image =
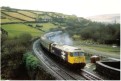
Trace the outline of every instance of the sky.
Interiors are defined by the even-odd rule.
[[[37,10],[42,11],[57,12],[66,14],[71,15],[75,15],[79,17],[86,17],[98,15],[107,14],[115,14],[115,13],[117,14],[118,13],[119,15],[120,11],[120,3],[121,1],[119,0],[0,0],[0,7],[5,6],[7,6],[13,8],[22,9]]]

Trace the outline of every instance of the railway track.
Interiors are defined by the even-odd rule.
[[[48,57],[46,55],[44,58],[47,62],[47,60],[52,64],[50,65],[54,67],[52,67],[48,66],[48,64],[46,65],[57,74],[63,78],[63,80],[77,80],[77,79],[64,70],[55,64],[54,63],[52,60],[48,59]],[[39,51],[40,51],[40,50],[39,49]]]
[[[82,68],[80,72],[81,76],[82,76],[87,80],[104,80],[91,73],[83,69]]]
[[[40,50],[42,49],[39,48],[41,48],[38,43],[40,41],[36,41],[33,45],[33,50],[37,57],[47,68],[47,69],[51,71],[54,76],[59,77],[56,79],[67,80],[78,80],[76,77],[71,74],[67,72],[62,68],[55,64],[49,57],[42,53],[44,52]]]
[[[43,52],[40,46],[39,41],[38,39],[33,45],[33,50],[37,57],[47,68],[45,68],[49,70],[53,73],[50,73],[55,76],[57,79],[64,80],[86,80],[84,79],[89,80],[104,80],[91,73],[83,69],[81,69],[79,75],[77,72],[77,74],[70,72],[66,71],[63,67],[62,69],[60,65],[59,67],[54,61],[49,58],[50,57],[46,55],[45,56],[44,51]],[[82,77],[84,78],[79,78]]]

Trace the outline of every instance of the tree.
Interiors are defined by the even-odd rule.
[[[22,44],[27,46],[30,45],[31,40],[32,38],[31,34],[27,33],[24,33],[19,36],[19,40],[20,40]]]

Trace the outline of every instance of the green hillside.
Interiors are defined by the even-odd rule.
[[[51,30],[51,31],[60,30],[64,31],[70,35],[74,40],[92,40],[91,44],[92,43],[96,42],[94,43],[105,44],[115,44],[119,45],[120,43],[120,25],[119,23],[109,24],[102,23],[96,22],[94,22],[90,20],[85,19],[81,17],[78,17],[74,15],[66,15],[61,13],[51,12],[47,12],[31,10],[25,10],[15,9],[7,7],[2,7],[1,11],[2,11],[1,15],[2,15],[1,21],[2,21],[1,23],[9,22],[11,24],[15,24],[19,22],[20,21],[19,25],[20,24],[24,24],[29,27],[37,30],[41,32],[47,32]],[[25,31],[24,29],[23,27],[23,31]],[[74,37],[77,36],[78,38]],[[9,30],[8,34],[10,32]],[[7,30],[6,28],[5,30]],[[16,23],[13,23],[14,22]],[[23,22],[25,23],[22,23]],[[17,32],[17,29],[16,30]],[[19,33],[19,30],[18,31]]]
[[[26,25],[22,24],[5,24],[7,25],[2,25],[2,28],[8,32],[8,36],[11,37],[18,36],[23,33],[29,33],[33,36],[40,36],[43,32],[40,31],[34,28],[32,28]]]
[[[38,29],[40,29],[46,32],[52,28],[56,28],[58,26],[51,23],[47,22],[49,23],[26,23],[26,25],[30,25],[32,27]],[[41,27],[37,27],[37,25],[39,26],[43,26]]]
[[[2,7],[1,10],[1,23],[2,23],[1,27],[8,32],[8,36],[10,37],[14,37],[26,32],[31,34],[33,36],[39,36],[45,32],[49,31],[51,28],[55,28],[59,25],[55,25],[51,22],[48,22],[48,18],[51,19],[51,16],[47,15],[45,12],[37,11],[23,10],[10,8],[8,7]],[[38,23],[39,22],[34,20],[36,19],[41,20],[42,18],[42,21]],[[40,24],[43,27],[39,27]],[[28,21],[32,21],[31,23]],[[37,12],[39,13],[36,13]],[[23,22],[25,23],[22,23]],[[9,23],[11,24],[8,24]]]
[[[5,23],[12,22],[23,22],[21,20],[14,18],[3,13],[0,14],[2,14],[1,17],[1,23]]]
[[[30,18],[24,15],[20,14],[16,12],[11,12],[5,11],[4,13],[7,15],[11,16],[18,19],[26,21],[35,21],[35,19]]]
[[[18,12],[27,16],[32,18],[36,18],[37,15],[29,11],[22,10],[24,11],[20,10]]]

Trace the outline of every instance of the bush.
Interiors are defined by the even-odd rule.
[[[33,70],[37,69],[37,68],[39,64],[39,62],[37,58],[33,55],[32,54],[31,52],[28,52],[24,54],[23,59],[23,60],[25,64],[27,69],[29,70]]]
[[[19,38],[19,39],[22,44],[27,46],[30,45],[32,37],[31,34],[27,33],[24,33],[20,35]]]
[[[43,70],[39,65],[40,65],[39,60],[30,52],[26,52],[28,53],[25,53],[23,57],[23,61],[27,69],[28,73],[28,74],[31,80],[50,80],[55,79],[55,78]]]
[[[28,42],[30,46],[29,40],[30,42],[31,36],[28,34],[24,34],[19,37],[14,38],[10,39],[7,38],[6,40],[2,42],[2,46],[1,57],[1,73],[2,77],[0,78],[5,79],[14,79],[18,77],[22,76],[21,73],[20,68],[24,68],[21,70],[24,71],[23,73],[25,74],[25,70],[23,65],[22,64],[22,58],[24,53],[29,49],[28,46]],[[27,77],[26,75],[25,77]]]

